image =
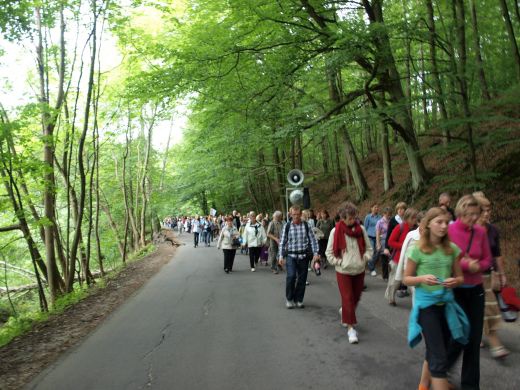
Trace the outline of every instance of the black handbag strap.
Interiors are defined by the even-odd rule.
[[[470,238],[468,246],[466,251],[466,255],[469,255],[469,252],[471,248],[474,236],[474,228],[471,228]]]

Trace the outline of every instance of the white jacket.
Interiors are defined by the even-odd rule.
[[[416,245],[420,238],[419,228],[409,232],[404,240],[400,255],[399,261],[397,267],[395,278],[396,281],[402,281],[404,278],[404,271],[406,267],[408,256],[409,251]]]
[[[252,225],[251,226],[251,222],[247,222],[246,226],[242,235],[242,245],[246,245],[249,247],[262,247],[266,243],[267,237],[265,230],[262,225],[258,222]],[[256,225],[257,229],[254,229]]]
[[[343,253],[342,258],[337,258],[334,256],[333,249],[335,228],[333,228],[330,234],[326,251],[325,252],[328,262],[334,266],[337,273],[352,275],[357,275],[365,272],[365,268],[366,262],[370,260],[372,256],[373,250],[367,234],[363,226],[361,226],[365,242],[365,252],[362,257],[359,252],[359,247],[356,239],[352,237],[346,236],[346,242],[347,246],[345,251]]]
[[[226,226],[223,228],[218,240],[217,244],[217,248],[220,249],[234,249],[238,248],[232,245],[232,239],[240,237],[239,233],[236,227],[234,226],[230,228]]]

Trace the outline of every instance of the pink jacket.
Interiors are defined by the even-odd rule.
[[[468,255],[473,259],[479,260],[481,272],[475,273],[470,273],[468,267],[470,265],[465,260],[460,263],[464,276],[464,285],[477,285],[482,284],[482,272],[488,269],[492,264],[492,257],[487,235],[486,231],[483,227],[476,225],[473,226],[474,232],[473,240]],[[463,256],[465,255],[469,245],[471,230],[468,226],[464,224],[458,219],[453,223],[449,225],[448,232],[450,240],[458,246],[461,251]]]

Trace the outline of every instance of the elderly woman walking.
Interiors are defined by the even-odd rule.
[[[262,246],[264,245],[267,239],[266,233],[261,223],[256,220],[256,214],[253,210],[249,214],[249,221],[246,225],[242,237],[242,246],[246,245],[249,249],[249,254],[251,270],[252,272],[256,272],[256,264],[258,263]]]
[[[233,265],[237,247],[240,245],[235,241],[239,239],[239,233],[237,228],[233,224],[233,216],[228,216],[220,234],[217,244],[218,249],[223,249],[224,257],[224,271],[228,273],[232,272]]]
[[[373,251],[367,234],[357,218],[358,212],[356,206],[351,203],[347,203],[345,207],[339,211],[340,220],[330,234],[329,240],[326,251],[326,255],[330,264],[335,266],[338,286],[340,292],[342,305],[340,310],[341,314],[341,325],[347,328],[348,339],[351,344],[358,343],[358,336],[355,327],[357,320],[355,312],[362,293],[364,284],[365,266],[366,262],[371,258]]]
[[[274,274],[278,274],[281,267],[278,263],[278,257],[279,245],[282,228],[282,211],[275,211],[273,215],[273,220],[269,224],[267,228],[267,236],[269,240],[268,259],[271,263],[271,269]]]

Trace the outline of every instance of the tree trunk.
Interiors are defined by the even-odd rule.
[[[428,110],[427,90],[426,87],[426,77],[425,64],[423,47],[422,42],[420,46],[421,72],[421,98],[423,109],[424,125],[424,129],[427,130],[430,128],[430,122]]]
[[[413,121],[412,101],[412,89],[411,80],[412,76],[411,71],[411,40],[408,36],[408,32],[407,30],[406,37],[404,38],[405,52],[405,67],[406,71],[405,78],[405,87],[406,105],[408,112],[408,114]],[[403,12],[403,17],[406,24],[406,29],[408,30],[409,24],[407,19],[408,9],[406,4],[408,0],[402,0]]]
[[[511,54],[513,58],[514,62],[515,72],[517,80],[520,80],[520,55],[514,31],[506,1],[507,0],[499,0],[500,7],[501,9],[502,15],[505,25],[511,48]]]
[[[322,137],[320,144],[322,153],[322,161],[323,173],[326,175],[330,174],[329,173],[329,150],[327,134],[326,131]]]
[[[284,216],[286,215],[285,204],[285,182],[283,168],[280,161],[278,150],[276,143],[273,142],[273,160],[275,164],[276,178],[276,184],[278,189],[279,197],[279,205],[282,212]],[[277,134],[275,128],[273,128],[273,134]]]
[[[460,89],[460,97],[463,110],[463,115],[466,120],[464,126],[467,133],[467,141],[469,148],[469,165],[474,181],[477,181],[476,153],[473,137],[473,130],[469,120],[471,116],[467,83],[466,74],[467,52],[466,48],[465,25],[465,15],[464,0],[454,0],[456,31],[458,51],[458,78]]]
[[[89,124],[92,95],[94,80],[95,62],[97,51],[97,16],[96,3],[95,0],[92,3],[92,14],[94,18],[91,34],[92,41],[89,77],[86,96],[85,109],[83,127],[78,143],[77,159],[78,163],[78,170],[80,181],[80,187],[78,207],[78,219],[76,222],[75,230],[70,252],[71,260],[71,264],[74,264],[74,260],[78,252],[79,245],[82,240],[82,223],[83,219],[86,195],[86,172],[84,162],[84,148]],[[67,292],[73,291],[74,275],[74,269],[72,265],[69,271],[69,278],[67,281]],[[90,274],[88,260],[82,260],[83,275],[87,278],[87,283]]]
[[[368,194],[368,187],[362,171],[347,127],[343,125],[340,129],[344,143],[346,160],[353,179],[356,190],[358,201],[364,200]],[[341,103],[343,96],[341,82],[341,76],[338,70],[328,69],[327,74],[329,90],[329,97],[334,106]]]
[[[413,122],[406,104],[406,97],[403,92],[399,74],[392,51],[389,38],[387,33],[383,31],[375,39],[374,43],[377,49],[378,56],[380,56],[379,61],[384,70],[380,72],[377,76],[385,90],[389,95],[396,113],[395,119],[390,122],[391,126],[399,133],[405,144],[405,148],[412,177],[412,187],[416,191],[425,185],[430,176],[425,167],[416,137]],[[383,13],[381,0],[375,0],[371,3],[367,0],[363,0],[363,4],[368,15],[371,24],[378,25],[384,25]]]
[[[334,131],[334,143],[333,141],[334,147],[335,173],[340,187],[346,184],[346,180],[345,176],[342,172],[340,156],[339,147],[338,131],[336,128]]]
[[[356,201],[360,202],[365,199],[368,195],[368,187],[360,166],[359,161],[356,156],[355,150],[350,137],[347,127],[343,125],[341,129],[345,148],[345,156],[348,163],[349,170],[352,176],[353,181],[356,189],[357,197]]]
[[[520,5],[518,0],[515,0],[514,3],[515,5],[514,9],[516,18],[518,23],[520,24]]]
[[[142,202],[140,224],[140,246],[143,247],[146,245],[145,233],[146,227],[145,220],[146,222],[146,214],[148,201],[147,196],[146,186],[146,182],[148,179],[148,169],[151,147],[151,142],[153,131],[153,127],[154,125],[158,107],[155,105],[152,112],[152,116],[151,121],[148,128],[147,143],[145,153],[145,157],[143,167],[143,173],[141,181],[141,190]]]
[[[119,251],[121,255],[121,257],[124,257],[124,245],[121,239],[120,233],[118,227],[118,226],[115,222],[110,211],[110,208],[107,201],[105,196],[105,203],[100,205],[101,208],[107,217],[111,228],[113,231],[116,238]]]
[[[394,186],[392,170],[391,157],[389,145],[389,135],[388,126],[384,123],[382,123],[383,136],[382,139],[382,157],[383,161],[384,183],[384,191],[386,192],[390,190]]]
[[[472,21],[473,37],[473,41],[475,53],[475,57],[477,68],[477,72],[479,79],[483,99],[487,100],[491,99],[487,82],[485,75],[483,61],[481,51],[480,38],[478,26],[477,12],[475,2],[475,0],[471,0],[471,13]]]
[[[40,95],[39,100],[43,110],[42,115],[43,143],[44,141],[43,157],[43,161],[46,168],[44,175],[44,181],[45,185],[43,197],[44,201],[44,214],[48,221],[44,228],[45,232],[45,242],[47,269],[47,274],[51,304],[55,302],[57,295],[61,293],[60,286],[60,276],[56,262],[55,247],[54,227],[56,223],[55,218],[56,211],[55,196],[54,157],[54,144],[53,140],[55,127],[57,118],[56,114],[51,115],[48,109],[49,105],[47,80],[46,73],[46,66],[43,43],[43,30],[41,14],[41,9],[36,6],[35,11],[38,41],[36,51],[37,55],[39,82],[40,80]],[[64,68],[62,67],[60,71],[60,86],[58,86],[58,95],[57,102],[55,106],[55,112],[59,112],[62,106],[63,98],[63,76]],[[65,54],[62,46],[60,55],[62,59]],[[62,33],[65,25],[62,21]]]

